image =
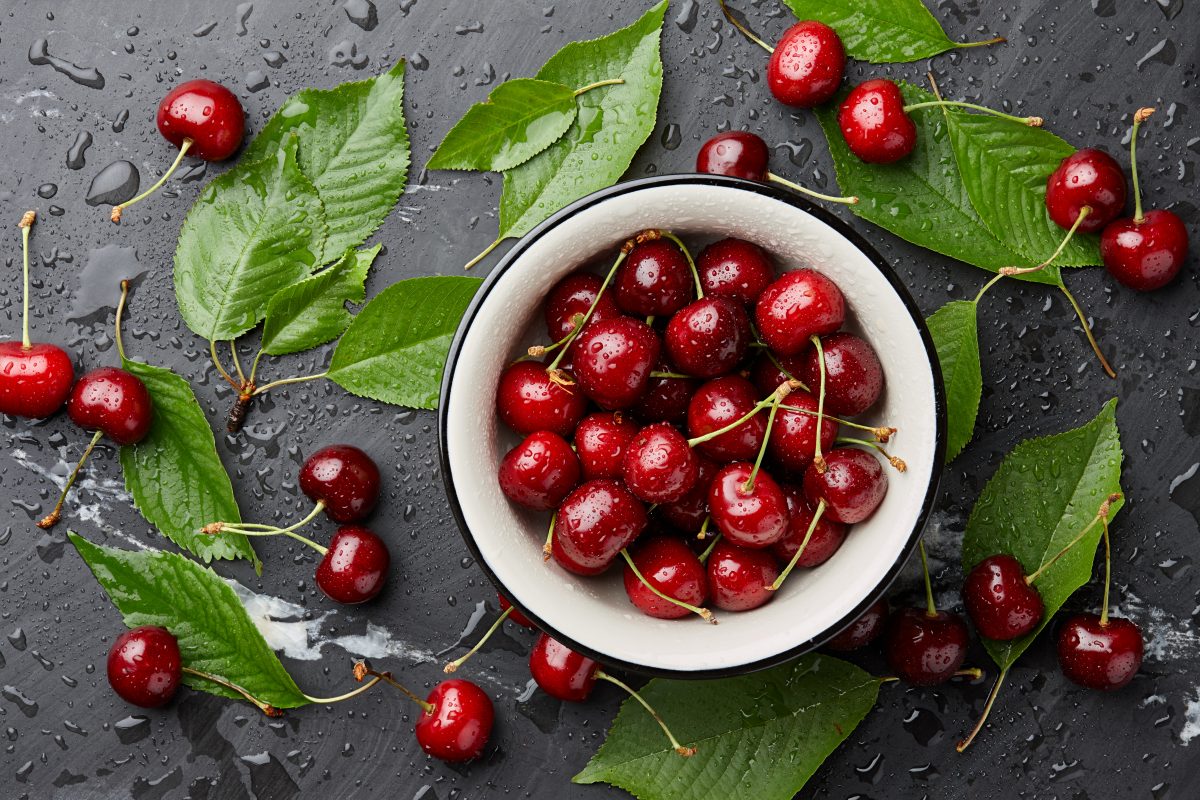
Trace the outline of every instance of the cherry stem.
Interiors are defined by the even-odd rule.
[[[817,508],[799,547],[783,571],[771,585],[767,587],[768,591],[777,591],[797,564],[827,507],[826,502],[822,499],[818,504]]]
[[[373,670],[364,660],[354,664],[353,673],[356,679],[361,681],[368,675],[373,676],[377,681],[382,680],[397,689],[420,706],[425,713],[432,714],[437,710],[434,704],[422,699],[403,685],[396,681],[390,672],[380,672]]]
[[[124,279],[120,281],[120,295],[115,314],[114,331],[114,337],[119,357],[123,363],[126,361],[126,353],[123,345],[122,328],[123,315],[127,302],[129,290],[129,281]]]
[[[793,379],[786,382],[778,389],[769,396],[760,401],[748,412],[738,419],[716,430],[688,439],[688,446],[694,447],[735,429],[753,418],[758,412],[774,403],[776,395],[784,386],[789,387],[784,394],[784,397],[794,389],[801,386],[800,382]]]
[[[817,435],[815,436],[814,457],[813,461],[818,473],[823,474],[825,470],[825,462],[823,457],[820,433],[823,429],[824,419],[824,405],[826,389],[826,366],[822,343],[816,334],[810,337],[818,353],[819,383],[817,418]]]
[[[38,528],[50,529],[60,520],[66,497],[76,481],[85,463],[102,436],[103,431],[97,430],[93,436],[80,459],[69,476],[54,508],[50,513],[37,523]]]
[[[481,252],[465,264],[463,270],[469,270],[481,261],[488,255],[503,241],[503,237],[498,237]]]
[[[474,646],[465,654],[459,658],[446,664],[443,669],[444,673],[450,674],[456,672],[458,668],[475,655],[479,650],[490,638],[495,632],[512,613],[513,609],[511,606],[506,609],[498,617]]]
[[[782,401],[792,390],[790,382],[785,382],[773,393],[764,436],[750,474],[739,490],[744,494],[749,494],[753,492],[756,479],[762,464],[778,410]]]
[[[988,717],[1008,672],[1007,666],[999,674],[987,698],[982,714],[968,735],[956,745],[956,751],[961,753],[967,749],[981,731]]]
[[[811,391],[808,386],[801,382],[781,363],[776,355],[768,349],[764,350],[768,358],[772,363],[787,379],[796,381],[797,387],[806,391]],[[755,335],[756,339],[751,345],[763,348],[769,348],[766,344],[758,340],[758,335],[756,330]]]
[[[856,196],[835,196],[815,191],[768,171],[766,175],[767,179],[803,194],[823,201],[847,205],[855,205],[860,203],[860,198]]]
[[[317,704],[330,704],[339,702],[350,699],[364,693],[380,682],[384,678],[377,676],[362,686],[338,696],[327,698],[316,697],[302,693],[305,698],[312,703]]]
[[[703,552],[699,555],[698,559],[702,564],[706,563],[707,559],[714,549],[717,543],[723,536],[719,533],[714,536],[713,540]]]
[[[843,444],[852,444],[875,449],[898,471],[903,473],[907,471],[907,465],[904,460],[896,456],[889,454],[881,445],[876,442],[850,437],[838,437],[836,441]]]
[[[548,562],[552,555],[552,550],[553,538],[557,520],[557,512],[552,515],[548,529],[548,533],[543,546],[543,558],[544,562]]]
[[[1097,513],[1080,532],[1080,533],[1050,559],[1044,563],[1033,573],[1025,578],[1026,583],[1031,585],[1039,578],[1054,564],[1082,541],[1095,525],[1102,522],[1106,525],[1111,506],[1122,498],[1121,493],[1112,493],[1101,504]]]
[[[626,549],[622,549],[620,552],[625,561],[637,579],[658,597],[698,615],[707,622],[717,625],[717,620],[708,609],[696,606],[668,595],[657,588],[643,575]]]
[[[1140,191],[1136,153],[1137,138],[1139,126],[1157,110],[1152,107],[1145,107],[1137,110],[1134,115],[1131,135],[1130,148],[1131,177],[1134,192],[1135,206],[1135,212],[1133,220],[1136,224],[1140,224],[1144,219],[1142,200]]]
[[[248,383],[240,361],[237,349],[236,344],[232,339],[229,343],[232,359],[240,383],[244,386]]]
[[[260,349],[256,355],[252,363],[248,381],[249,384],[254,384],[260,361],[265,353]]]
[[[688,263],[696,287],[697,299],[702,299],[704,295],[702,283],[696,264],[689,250],[682,240],[671,232],[665,231],[661,231],[661,236],[671,241],[677,245],[684,255]],[[647,324],[651,324],[648,319]]]
[[[323,556],[329,552],[327,548],[295,532],[298,529],[308,524],[324,510],[325,506],[324,501],[318,501],[307,516],[290,526],[283,528],[277,526],[258,523],[232,523],[218,522],[207,525],[202,528],[202,533],[213,534],[225,532],[239,534],[246,536],[262,536],[285,535],[311,547]]]
[[[887,426],[871,426],[827,414],[823,418],[836,422],[840,425],[872,433],[877,441],[885,443],[890,440],[890,437],[897,434],[898,428]],[[817,416],[817,411],[783,403],[780,408],[784,410],[811,416]]]
[[[650,231],[644,231],[633,238],[626,240],[623,244],[618,255],[597,292],[596,297],[588,308],[579,324],[574,327],[561,342],[564,345],[547,369],[548,373],[556,370],[569,348],[565,346],[576,338],[593,316],[594,311],[605,291],[611,282],[620,266],[644,234],[650,233]]]
[[[625,84],[624,78],[614,78],[591,83],[574,91],[574,96],[577,97],[587,92],[597,88],[612,85]]]
[[[527,348],[526,355],[516,360],[521,361],[527,358],[540,358],[551,352],[556,350],[564,345],[571,340],[573,331],[581,326],[583,318],[583,314],[577,314],[572,316],[572,330],[555,342],[549,345],[534,345]]]
[[[36,219],[36,212],[31,210],[24,213],[17,226],[21,229],[23,260],[23,295],[22,318],[22,345],[25,350],[31,348],[31,341],[29,333],[29,284],[30,280],[29,255],[29,240],[31,229]]]
[[[258,699],[240,686],[225,679],[191,667],[183,666],[181,672],[195,676],[224,687],[239,694],[245,699],[256,707],[267,716],[272,717],[282,716],[283,712],[267,703]]]
[[[711,515],[707,515],[703,521],[697,535],[697,539],[702,541],[707,537],[707,533],[711,520]],[[719,532],[716,536],[720,536]]]
[[[753,33],[744,25],[734,18],[731,11],[727,6],[725,0],[718,0],[719,5],[725,18],[748,39],[761,47],[769,53],[773,53],[775,49]]]
[[[112,207],[110,218],[112,222],[117,224],[121,221],[123,210],[144,199],[160,189],[177,169],[188,151],[194,143],[192,139],[185,138],[174,161],[160,179],[145,191],[130,200]]]
[[[984,294],[1003,278],[1006,277],[1003,272],[1000,272],[992,278],[986,283],[982,287],[972,302],[977,305]]]
[[[666,735],[675,751],[681,756],[690,757],[696,753],[696,748],[682,746],[675,737],[657,711],[636,691],[622,681],[602,670],[596,670],[595,678],[607,681],[617,686],[625,691],[642,705],[658,724]]]
[[[1052,264],[1059,257],[1078,229],[1081,224],[1093,210],[1090,206],[1085,205],[1080,210],[1076,219],[1053,253],[1049,258],[1035,266],[1026,268],[1006,267],[1001,268],[1000,274],[1004,276],[1013,276],[1029,274],[1043,270]]]
[[[926,551],[922,538],[918,543],[920,557],[922,566],[924,586],[926,598],[926,615],[930,618],[936,617],[938,612],[934,598]]]
[[[296,384],[321,379],[327,377],[328,371],[318,373],[282,379],[277,380],[256,388],[251,392],[250,396],[253,397],[267,392],[274,388],[282,386]]]
[[[955,43],[955,48],[971,48],[1006,43],[1007,39],[1002,36],[997,36],[990,39],[976,42]]]
[[[1105,549],[1105,582],[1103,596],[1103,603],[1100,624],[1102,628],[1108,626],[1109,603],[1111,579],[1111,548],[1109,528],[1106,515],[1100,519],[1103,527],[1103,538]]]
[[[690,379],[694,377],[690,375],[667,371],[652,371],[649,376],[653,378],[670,379]]]
[[[973,680],[977,680],[983,677],[984,673],[982,669],[977,667],[958,669],[950,678],[961,677],[970,678]],[[882,684],[901,681],[898,676],[883,676],[876,679]]]
[[[1079,320],[1083,331],[1089,343],[1108,377],[1115,379],[1116,373],[1104,355],[1100,348],[1089,323],[1083,310],[1073,295],[1061,281],[1059,287],[1070,304]]]
[[[1041,127],[1044,122],[1044,118],[1037,116],[1029,116],[1021,117],[1013,115],[973,103],[961,101],[935,100],[906,105],[903,109],[906,113],[915,110],[934,107],[946,108],[953,107],[970,109],[1032,127]]]
[[[210,340],[210,355],[213,363],[221,376],[236,390],[240,392],[241,388],[235,380],[228,373],[223,366],[217,352],[215,340]]]

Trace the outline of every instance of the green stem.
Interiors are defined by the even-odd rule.
[[[856,196],[838,196],[821,193],[789,180],[771,172],[767,172],[766,176],[768,180],[787,187],[795,191],[814,198],[828,202],[849,205],[855,205],[860,203],[860,198]]]
[[[711,521],[711,515],[707,515],[704,519],[697,535],[698,540],[702,541],[706,538],[708,529]],[[716,536],[720,536],[719,532]]]
[[[1138,164],[1136,156],[1136,150],[1138,131],[1141,123],[1147,119],[1155,112],[1155,108],[1148,107],[1139,109],[1134,113],[1130,147],[1131,177],[1134,192],[1135,206],[1135,212],[1133,220],[1136,224],[1140,224],[1144,219],[1142,201],[1138,176]]]
[[[699,556],[699,560],[702,564],[706,563],[707,559],[714,549],[717,543],[723,536],[719,533],[713,537],[713,541],[708,546]]]
[[[180,669],[184,674],[190,674],[224,687],[239,694],[245,699],[256,707],[267,716],[274,717],[282,716],[282,711],[258,699],[242,687],[227,680],[206,672],[185,666]]]
[[[228,532],[248,536],[262,536],[285,535],[311,547],[323,556],[329,552],[327,548],[295,532],[309,523],[325,509],[324,501],[318,501],[308,515],[299,521],[285,528],[254,523],[240,524],[218,522],[204,527],[203,532],[210,533]]]
[[[935,100],[917,103],[904,106],[903,110],[907,113],[918,109],[934,107],[951,107],[966,108],[1033,127],[1040,127],[1044,121],[1041,117],[1034,116],[1020,117],[976,104],[962,101]]]
[[[1003,273],[998,273],[982,287],[972,302],[976,305],[986,292],[993,286],[1003,278],[1006,277]]]
[[[819,474],[825,471],[820,432],[824,430],[824,408],[826,389],[826,366],[822,343],[817,335],[812,335],[811,339],[818,353],[819,382],[817,418],[817,435],[815,436],[814,457],[813,462]]]
[[[777,591],[797,564],[827,507],[823,498],[819,503],[812,520],[799,547],[783,571],[777,578],[771,586],[767,587],[769,591]]]
[[[1093,210],[1090,206],[1085,205],[1080,210],[1076,219],[1058,245],[1056,249],[1049,258],[1035,266],[1026,268],[1005,267],[1000,270],[1001,275],[1008,276],[1025,275],[1043,270],[1052,264],[1061,254],[1073,237],[1081,224]]]
[[[503,241],[503,237],[498,237],[480,253],[465,264],[464,270],[469,270],[485,258],[489,254]]]
[[[624,78],[616,78],[612,79],[608,79],[589,84],[574,91],[574,96],[577,97],[587,92],[600,87],[625,83]]]
[[[748,39],[761,47],[769,53],[773,53],[775,49],[753,33],[745,26],[734,18],[727,6],[725,0],[718,0],[719,5],[725,18]]]
[[[239,385],[225,369],[221,362],[217,352],[215,340],[210,340],[210,353],[211,359],[219,374],[236,390],[240,393],[241,389]]]
[[[1097,513],[1085,527],[1066,545],[1051,558],[1042,565],[1033,573],[1025,578],[1026,583],[1031,585],[1039,578],[1054,564],[1068,552],[1081,542],[1096,524],[1100,522],[1106,522],[1112,504],[1122,497],[1118,492],[1108,496],[1101,505]]]
[[[238,378],[243,386],[247,383],[246,377],[241,364],[235,342],[231,339],[229,342],[232,359]]]
[[[1103,604],[1100,625],[1103,627],[1107,626],[1108,622],[1111,576],[1111,554],[1110,535],[1106,517],[1102,517],[1101,520],[1103,527],[1103,537],[1105,549],[1105,580],[1103,596]]]
[[[390,672],[378,672],[367,666],[366,662],[358,662],[355,666],[355,676],[360,680],[368,675],[372,676],[377,680],[382,680],[395,688],[419,705],[425,713],[433,714],[437,708],[431,703],[422,699],[407,688],[394,679]]]
[[[557,518],[557,512],[551,516],[551,520],[548,529],[548,533],[543,546],[543,560],[548,562],[552,555],[552,547],[553,539]]]
[[[672,379],[692,379],[694,376],[674,372],[664,371],[652,371],[649,376],[653,378]]]
[[[474,646],[465,654],[459,658],[446,664],[443,669],[444,673],[448,674],[453,673],[467,661],[475,655],[484,644],[513,612],[513,608],[511,606],[498,616],[498,617]]]
[[[159,180],[146,190],[132,199],[116,205],[112,208],[110,220],[114,223],[119,223],[122,216],[123,210],[133,205],[151,195],[164,185],[181,164],[184,157],[194,143],[191,138],[185,138],[182,143],[175,159],[168,169]]]
[[[876,450],[896,469],[901,472],[907,471],[907,464],[900,458],[889,454],[879,443],[852,437],[838,437],[835,442],[842,444],[858,445]]]
[[[123,315],[127,301],[129,289],[129,283],[127,279],[120,282],[120,295],[115,314],[115,324],[114,337],[119,356],[122,362],[126,362],[126,353],[123,345],[122,328]]]
[[[588,308],[580,323],[569,332],[565,340],[568,344],[576,338],[593,316],[594,311],[607,288],[610,284],[620,266],[625,260],[635,244],[634,240],[630,239],[623,244],[618,255],[597,292],[596,297]],[[557,369],[564,356],[570,348],[564,346],[546,370],[552,372]]]
[[[29,245],[30,231],[36,217],[35,211],[28,211],[23,216],[19,224],[21,230],[23,259],[23,293],[22,316],[22,345],[26,350],[32,346],[29,332],[29,286],[30,282]]]
[[[960,753],[967,749],[981,731],[992,708],[1002,685],[1008,673],[1008,668],[1004,667],[999,674],[989,694],[982,713],[979,719],[966,738],[960,741],[956,746],[956,750]]]
[[[261,359],[265,353],[261,348],[253,360],[248,383],[254,384]]]
[[[623,682],[602,670],[597,670],[595,674],[596,678],[612,683],[625,691],[642,705],[657,723],[669,739],[671,745],[678,754],[684,757],[694,755],[697,750],[693,747],[684,747],[677,740],[656,710],[634,690]]]
[[[995,44],[999,44],[1007,42],[1006,38],[1002,36],[996,36],[996,37],[986,40],[974,42],[959,43],[955,43],[955,48],[969,48],[987,46]]]
[[[302,695],[310,702],[316,704],[330,704],[339,702],[353,698],[369,690],[383,679],[381,676],[375,676],[372,680],[361,686],[355,689],[338,696],[326,698],[315,697],[307,694]]]
[[[936,617],[937,613],[928,566],[926,550],[924,544],[923,539],[920,539],[918,544],[923,573],[924,586],[926,598],[926,613],[928,617],[932,618]]]
[[[742,493],[749,494],[753,492],[756,479],[761,467],[770,438],[776,416],[783,397],[778,390],[773,395],[764,436],[750,474],[741,487]]]
[[[52,512],[37,523],[39,528],[48,529],[54,526],[60,519],[67,495],[75,483],[84,465],[103,434],[102,430],[97,430],[90,441],[80,459],[70,474],[64,487]]]
[[[1083,310],[1073,295],[1065,285],[1060,282],[1059,287],[1070,304],[1079,320],[1083,331],[1088,341],[1106,374],[1111,378],[1116,379],[1116,373],[1104,355],[1100,348]]]
[[[319,373],[277,380],[257,388],[253,392],[251,396],[256,396],[265,393],[271,389],[286,385],[290,385],[320,379],[327,377],[328,371]]]
[[[774,403],[779,390],[778,389],[770,395],[757,403],[752,409],[740,418],[718,429],[692,438],[688,440],[688,446],[693,447],[718,437],[744,424],[756,415],[761,410]],[[790,392],[791,388],[799,388],[799,381],[793,387],[790,382],[787,386],[791,387],[783,396]]]
[[[886,442],[897,433],[897,428],[886,426],[870,426],[847,419],[826,414],[824,418],[835,422],[842,426],[848,427],[872,433],[880,441]],[[817,416],[817,411],[783,403],[780,408],[784,410],[811,416]]]
[[[717,625],[717,620],[708,609],[702,608],[670,596],[661,591],[655,586],[643,575],[626,549],[622,549],[620,552],[627,565],[638,580],[659,598],[671,603],[698,615],[707,622]]]
[[[671,232],[665,231],[661,231],[661,236],[671,241],[677,245],[684,255],[692,274],[696,288],[697,298],[701,300],[704,296],[702,282],[696,264],[689,250],[682,240]]]

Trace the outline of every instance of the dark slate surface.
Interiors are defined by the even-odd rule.
[[[34,331],[69,345],[83,368],[112,363],[111,312],[118,277],[140,275],[126,331],[131,354],[186,374],[216,425],[230,401],[177,314],[170,286],[171,255],[182,216],[204,181],[222,169],[198,164],[116,229],[85,197],[121,186],[125,159],[149,182],[173,156],[151,124],[153,108],[169,85],[199,75],[226,82],[244,99],[252,130],[292,91],[367,76],[410,57],[407,103],[414,155],[411,188],[376,237],[387,247],[368,286],[372,294],[402,276],[451,273],[494,238],[499,182],[490,177],[422,173],[420,167],[454,118],[504,77],[529,75],[564,42],[608,33],[638,17],[645,4],[582,0],[494,2],[379,1],[373,28],[363,0],[259,0],[251,2],[15,2],[0,15],[0,214],[6,270],[0,289],[7,331],[17,329],[20,213],[37,207]],[[1200,641],[1196,634],[1200,435],[1195,268],[1179,283],[1148,298],[1116,289],[1100,269],[1069,275],[1121,377],[1111,382],[1098,370],[1062,298],[1037,287],[1000,285],[983,305],[985,393],[977,442],[951,467],[929,535],[944,602],[956,603],[958,540],[973,499],[1004,453],[1025,436],[1071,428],[1118,393],[1130,503],[1115,528],[1117,602],[1151,637],[1144,671],[1127,691],[1104,697],[1073,688],[1058,674],[1049,640],[1035,645],[1015,672],[984,736],[966,756],[952,748],[982,704],[986,683],[927,690],[884,689],[879,706],[801,794],[821,798],[1192,798],[1200,794],[1200,763],[1188,738],[1200,732]],[[609,687],[585,705],[565,706],[529,690],[525,658],[531,634],[509,629],[490,646],[471,673],[495,698],[500,722],[487,757],[469,767],[449,767],[421,755],[411,736],[412,709],[391,693],[267,721],[245,706],[188,691],[167,711],[143,713],[120,702],[105,684],[103,658],[121,622],[60,533],[42,534],[32,524],[53,502],[48,470],[60,476],[85,439],[62,415],[41,425],[3,420],[0,629],[1,794],[7,797],[277,799],[295,797],[617,797],[619,791],[568,783],[599,743],[621,697]],[[386,663],[417,687],[437,681],[439,652],[495,615],[494,594],[471,562],[447,512],[436,464],[433,416],[357,400],[326,384],[273,395],[257,408],[244,435],[217,439],[250,516],[295,517],[305,505],[294,479],[303,454],[322,441],[356,441],[384,463],[388,489],[375,525],[391,537],[398,566],[388,595],[366,609],[338,610],[313,589],[311,555],[283,541],[263,542],[264,579],[239,566],[220,570],[286,605],[270,609],[318,660],[286,660],[309,691],[335,693],[347,683],[351,652],[388,649]],[[1011,44],[895,67],[851,66],[850,78],[882,73],[919,80],[932,68],[948,95],[1045,114],[1050,128],[1075,142],[1122,150],[1134,108],[1159,104],[1140,149],[1149,204],[1175,207],[1195,230],[1197,0],[1075,0],[1071,2],[944,0],[934,9],[953,37],[1004,34]],[[689,170],[699,141],[730,126],[759,130],[774,146],[776,171],[820,187],[832,182],[823,140],[811,115],[781,110],[763,87],[764,54],[720,22],[714,3],[677,0],[664,30],[665,89],[657,128],[629,174]],[[103,449],[69,507],[70,528],[119,546],[132,538],[163,545],[127,503],[112,450]],[[901,242],[839,210],[893,262],[926,311],[976,292],[982,274]],[[770,39],[791,19],[775,3],[737,3]],[[269,364],[271,376],[309,372],[329,355],[322,352]],[[1096,584],[1079,593],[1071,607],[1094,607],[1101,591]],[[916,601],[916,573],[910,568],[898,591]],[[859,660],[882,673],[877,654]]]

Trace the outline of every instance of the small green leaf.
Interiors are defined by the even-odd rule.
[[[1105,404],[1098,416],[1083,426],[1060,434],[1023,441],[1006,457],[981,494],[971,514],[963,538],[963,573],[985,558],[1001,552],[1016,557],[1030,575],[1047,563],[1094,519],[1105,497],[1120,491],[1121,446],[1115,417],[1116,399]],[[1046,609],[1039,627],[1023,637],[1007,642],[984,640],[985,647],[1000,668],[1009,668],[1039,635],[1074,591],[1089,581],[1102,528],[1097,524],[1090,533],[1042,574],[1035,583]],[[1117,501],[1111,508],[1110,520],[1123,503]]]
[[[246,536],[225,533],[213,536],[200,533],[201,526],[216,521],[240,522],[241,518],[229,476],[218,455],[212,430],[188,383],[170,370],[124,359],[121,366],[142,380],[151,395],[154,409],[154,418],[149,434],[138,444],[121,447],[120,457],[126,485],[140,514],[173,542],[208,562],[214,559],[249,559],[260,572],[261,564]]]
[[[263,329],[261,350],[270,355],[282,355],[303,351],[331,341],[341,335],[351,323],[352,315],[346,308],[346,303],[361,304],[365,298],[365,279],[373,261],[381,249],[381,244],[362,251],[348,250],[339,260],[317,274],[282,289],[268,303]]]
[[[915,62],[960,47],[974,45],[954,42],[948,38],[941,26],[920,0],[783,0],[799,20],[819,20],[836,30],[848,55],[856,59],[876,63]]]
[[[175,257],[174,280],[179,311],[190,329],[205,340],[231,340],[254,327],[263,318],[267,304],[277,291],[309,275],[317,261],[320,244],[325,236],[325,218],[320,199],[297,165],[297,141],[290,136],[278,150],[259,162],[242,161],[237,167],[209,183],[189,212],[181,229]]]
[[[616,183],[628,168],[636,152],[653,131],[662,84],[662,65],[659,44],[667,2],[662,0],[631,26],[594,40],[569,43],[545,63],[536,78],[578,88],[613,78],[622,78],[625,83],[596,89],[577,97],[578,117],[566,133],[548,149],[521,165],[505,173],[500,209],[500,239],[523,235],[560,208],[592,192]]]
[[[947,404],[948,438],[946,452],[946,463],[952,461],[972,438],[982,393],[982,381],[977,324],[977,303],[973,301],[951,301],[928,318],[927,325],[935,344],[943,377]]]
[[[299,162],[301,169],[315,187],[328,217],[328,235],[319,263],[326,263],[365,241],[383,221],[405,189],[410,156],[403,107],[405,62],[400,60],[389,72],[363,81],[344,83],[330,90],[305,89],[288,98],[246,149],[243,160],[266,157],[294,133],[300,140]]]
[[[175,553],[152,550],[132,552],[97,545],[72,532],[68,537],[129,627],[148,625],[165,627],[177,638],[184,666],[219,677],[239,686],[262,701],[278,708],[294,708],[310,702],[297,686],[250,619],[231,586],[211,570]],[[242,699],[240,694],[207,680],[185,673],[183,682],[191,687],[229,698]]]
[[[370,301],[355,318],[339,342],[326,377],[353,393],[384,402],[416,408],[435,409],[437,403],[441,379],[450,343],[464,312],[481,283],[479,279],[463,277],[424,277],[399,281]]]
[[[503,82],[492,91],[486,102],[476,103],[448,133],[428,163],[426,168],[437,170],[470,170],[502,172],[524,163],[557,141],[570,127],[578,114],[573,88],[558,83],[528,78],[519,78]]]
[[[875,704],[880,681],[852,664],[822,655],[811,654],[785,665],[751,675],[717,680],[651,680],[640,693],[660,713],[683,744],[697,747],[696,754],[686,759],[673,751],[654,719],[632,697],[624,702],[603,745],[574,781],[581,784],[605,782],[625,789],[643,800],[791,800],[833,750],[848,737]]]

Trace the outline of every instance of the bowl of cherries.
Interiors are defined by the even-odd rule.
[[[913,552],[936,495],[945,446],[945,408],[935,351],[917,307],[881,256],[838,218],[775,186],[715,175],[678,175],[632,180],[589,196],[560,211],[520,240],[487,277],[459,326],[444,371],[439,419],[443,475],[453,511],[471,552],[505,599],[550,636],[609,666],[674,677],[710,677],[762,669],[815,648],[851,624],[882,595]]]

